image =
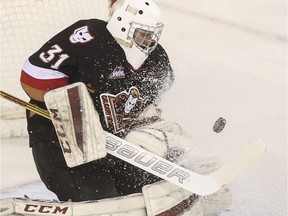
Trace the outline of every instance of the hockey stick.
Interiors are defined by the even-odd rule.
[[[107,141],[106,145],[108,153],[131,164],[157,176],[174,184],[191,192],[202,196],[211,194],[216,192],[222,188],[222,186],[229,184],[231,182],[263,155],[266,149],[265,144],[259,140],[254,140],[241,151],[218,169],[209,175],[202,175],[191,171],[183,167],[173,163],[126,141],[110,133],[106,132],[106,139]],[[26,102],[2,91],[0,96],[44,117],[50,119],[50,117],[47,111]]]
[[[8,100],[25,108],[26,109],[35,113],[42,116],[43,117],[50,119],[50,115],[49,115],[48,111],[45,110],[40,108],[37,106],[24,101],[1,90],[0,92],[0,96]]]

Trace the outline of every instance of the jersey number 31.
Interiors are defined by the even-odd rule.
[[[50,63],[56,56],[55,54],[59,54],[63,51],[60,46],[56,44],[51,47],[51,49],[46,52],[42,52],[39,56],[42,61],[46,63]],[[63,62],[65,60],[70,56],[66,54],[60,54],[62,55],[57,55],[58,60],[53,64],[52,63],[51,68],[56,69],[60,68],[59,67]]]

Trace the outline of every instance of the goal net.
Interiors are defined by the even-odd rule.
[[[77,21],[83,19],[97,18],[107,20],[109,12],[109,0],[0,0],[1,14],[1,25],[0,29],[1,35],[0,41],[1,45],[1,59],[0,63],[1,85],[1,90],[13,95],[24,100],[28,101],[28,98],[21,88],[19,79],[21,69],[26,58],[39,49],[43,44],[57,33]],[[1,129],[1,138],[6,137],[27,136],[25,116],[25,112],[24,108],[18,106],[2,98],[0,99],[1,117],[0,125]]]

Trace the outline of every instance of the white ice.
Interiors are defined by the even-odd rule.
[[[165,28],[161,39],[162,45],[166,48],[175,71],[176,79],[174,86],[164,97],[163,104],[163,115],[167,118],[179,122],[199,144],[197,151],[200,156],[206,157],[215,156],[224,161],[234,152],[238,150],[254,138],[261,138],[267,145],[267,151],[261,159],[230,186],[233,197],[231,211],[220,214],[227,216],[287,216],[287,95],[286,12],[286,0],[216,0],[212,1],[204,0],[156,0],[162,9],[165,16]],[[56,197],[46,189],[40,181],[33,162],[27,139],[1,139],[1,197],[28,195],[32,198],[38,198],[51,199]],[[218,134],[212,131],[213,123],[220,117],[227,119],[227,124],[223,131]]]

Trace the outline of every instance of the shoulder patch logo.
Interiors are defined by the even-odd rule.
[[[108,79],[116,79],[125,78],[125,74],[124,69],[122,66],[116,66],[112,73],[109,75]]]
[[[73,34],[69,37],[71,43],[85,43],[91,41],[94,37],[89,33],[88,26],[84,26],[82,27],[81,27],[75,30]]]

